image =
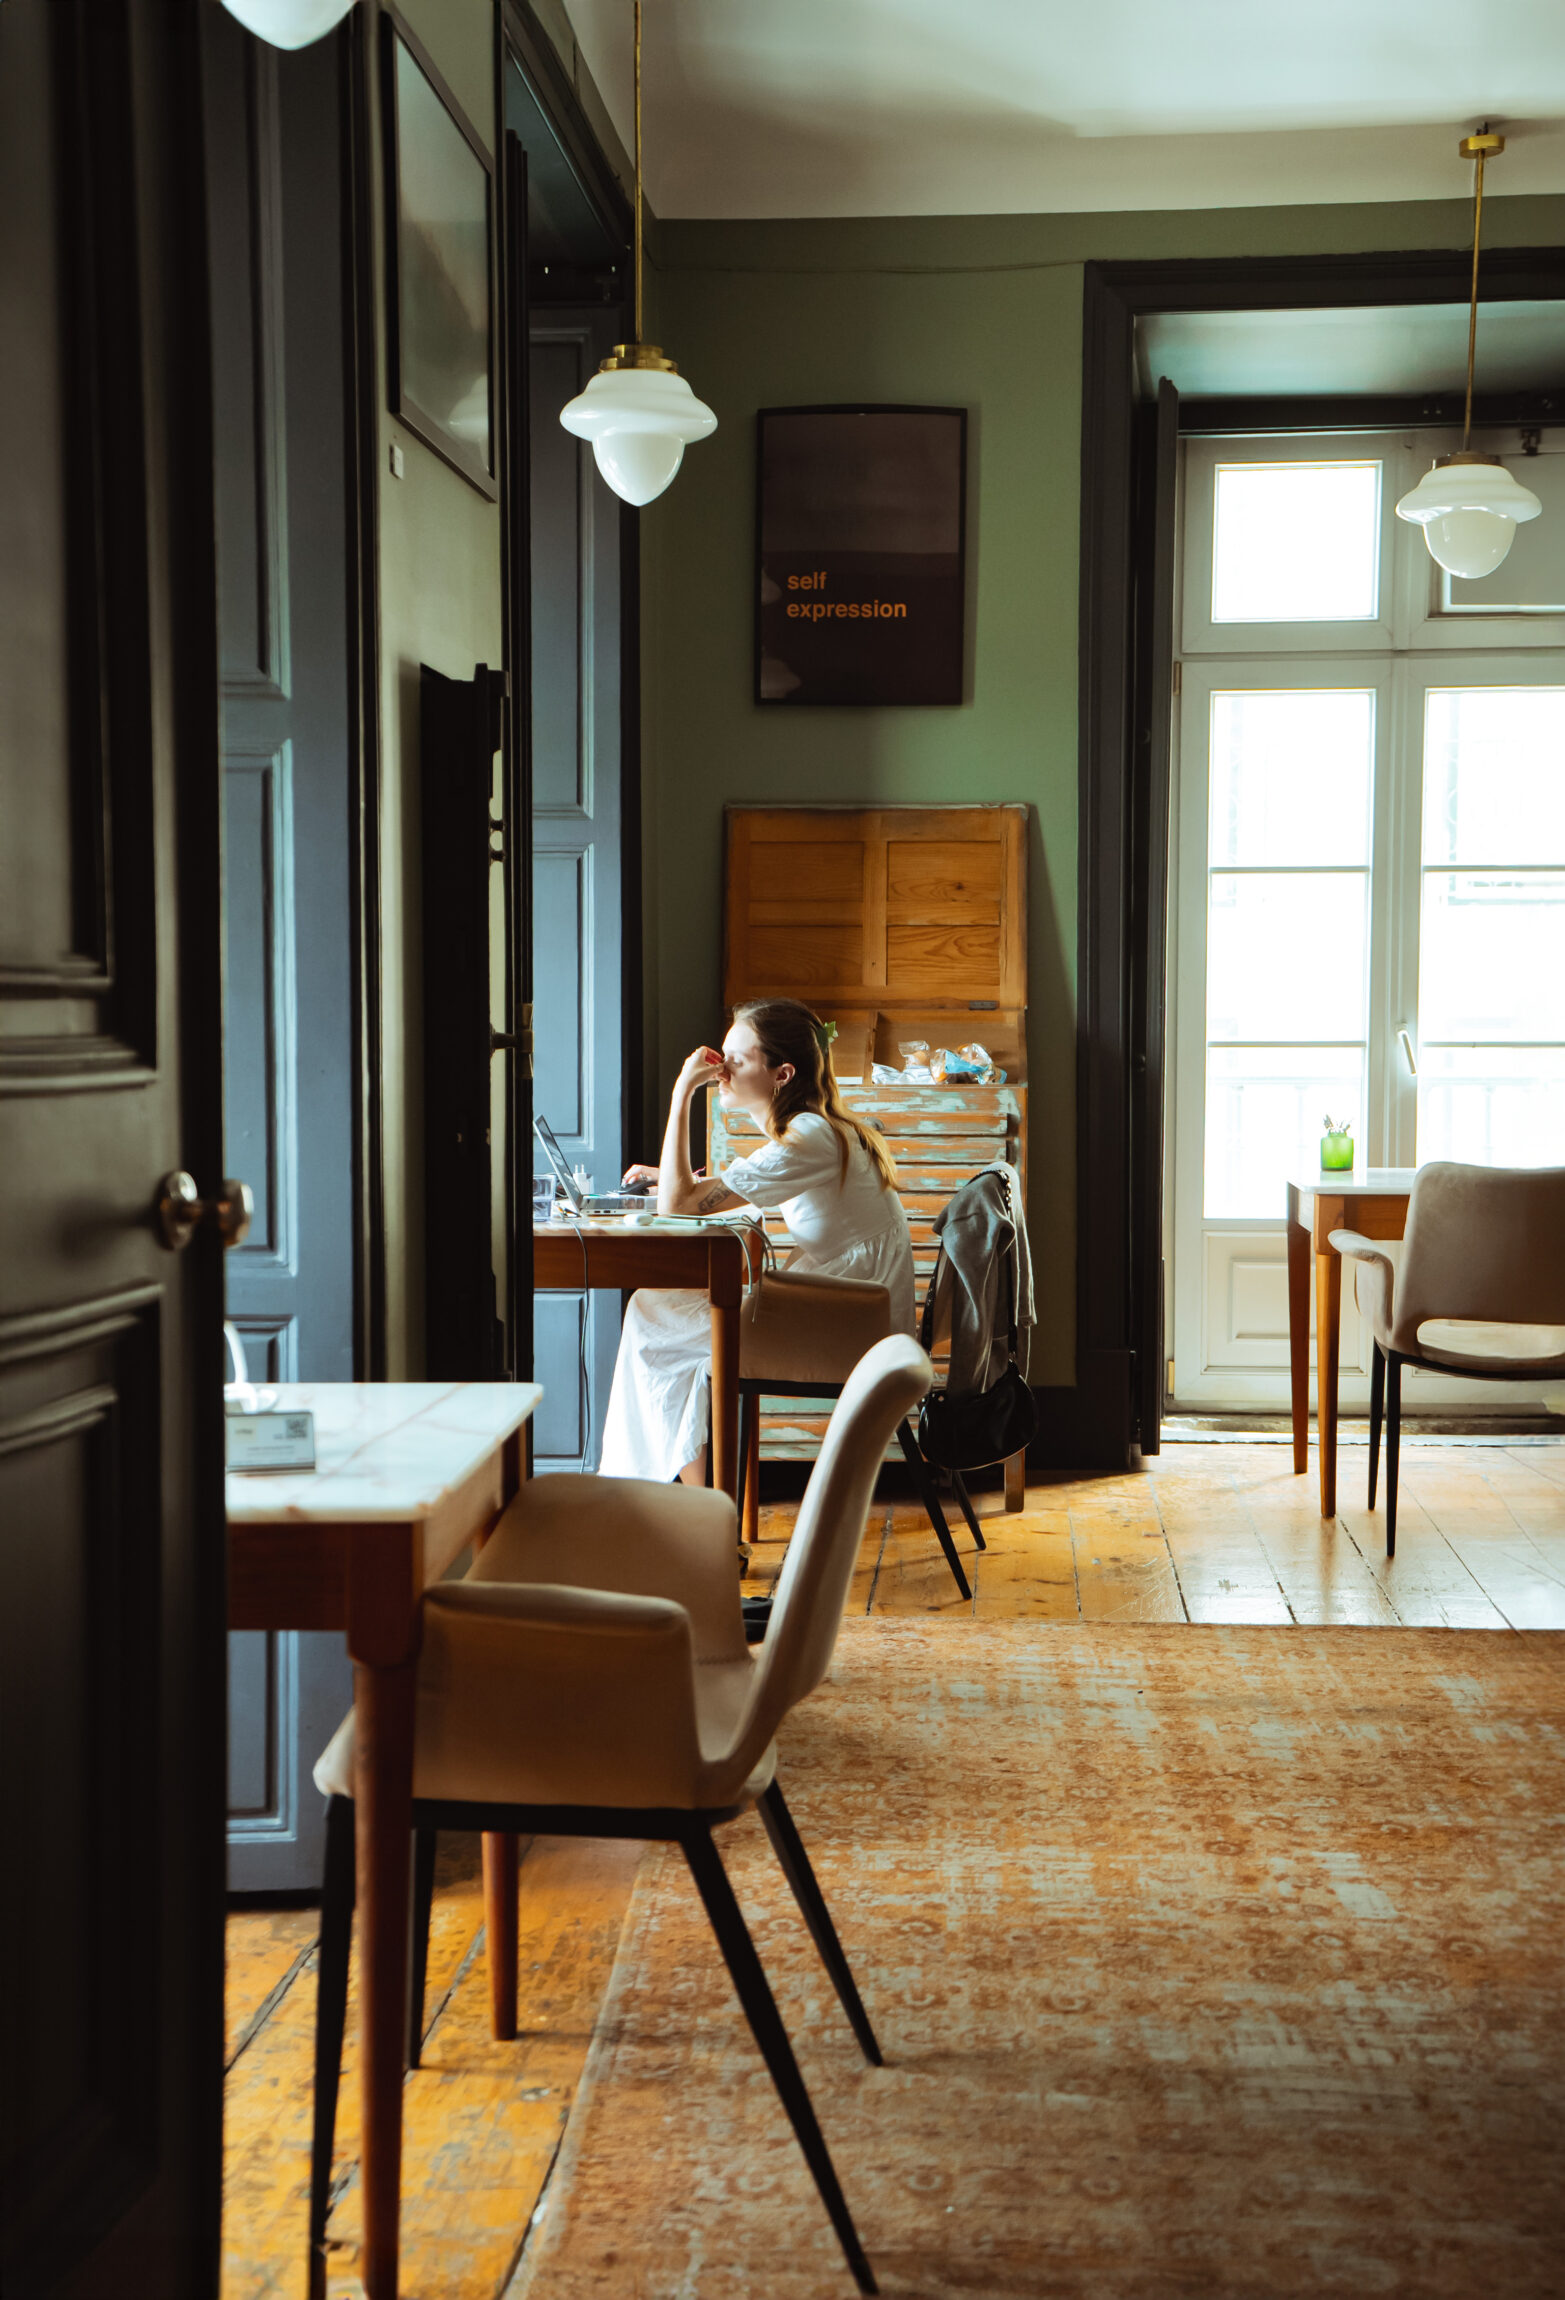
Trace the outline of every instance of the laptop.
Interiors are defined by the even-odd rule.
[[[572,1175],[568,1162],[545,1116],[534,1114],[534,1132],[566,1201],[574,1214],[584,1217],[617,1215],[633,1211],[645,1211],[655,1201],[646,1190],[601,1193],[583,1192]]]

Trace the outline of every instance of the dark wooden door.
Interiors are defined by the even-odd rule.
[[[222,9],[209,9],[202,20],[214,362],[224,793],[226,1160],[255,1193],[250,1234],[227,1258],[227,1303],[254,1380],[354,1379],[353,1012],[346,440],[341,126],[345,43],[330,39],[285,55],[252,38]],[[296,1890],[320,1883],[325,1809],[309,1777],[314,1760],[351,1702],[351,1671],[339,1635],[244,1632],[230,1638],[229,1881],[234,1890]]]
[[[224,1607],[220,1239],[208,1226],[178,1255],[162,1243],[154,1212],[162,1175],[185,1168],[212,1194],[222,1174],[218,715],[209,350],[196,0],[9,0],[0,10],[0,1160],[0,1623],[7,1881],[0,1902],[6,1994],[3,2286],[9,2300],[42,2294],[168,2300],[216,2292],[221,2169]]]

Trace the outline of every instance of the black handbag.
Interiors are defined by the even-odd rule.
[[[1039,1418],[1036,1399],[1013,1359],[998,1381],[983,1391],[953,1394],[938,1390],[930,1393],[920,1407],[918,1433],[920,1449],[931,1464],[948,1470],[964,1471],[997,1464],[1024,1450],[1036,1434]]]

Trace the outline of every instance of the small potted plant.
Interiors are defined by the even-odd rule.
[[[1350,1171],[1354,1164],[1354,1147],[1351,1121],[1335,1121],[1328,1115],[1323,1118],[1323,1134],[1320,1146],[1320,1162],[1322,1171]]]

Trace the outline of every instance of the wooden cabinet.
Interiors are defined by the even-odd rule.
[[[798,997],[839,1028],[832,1059],[846,1105],[887,1136],[912,1234],[920,1300],[938,1254],[932,1220],[963,1181],[999,1158],[1026,1174],[1026,806],[971,807],[731,807],[726,814],[724,1005],[767,996]],[[900,1046],[915,1039],[952,1049],[977,1040],[1007,1073],[1003,1086],[873,1084],[872,1065],[901,1062]],[[827,1416],[797,1411],[802,1401],[775,1400],[763,1418],[763,1448],[771,1457],[812,1457]],[[714,1171],[758,1146],[752,1122],[723,1110],[711,1093],[708,1103],[708,1165]],[[782,1243],[782,1226],[774,1215],[767,1223]]]

